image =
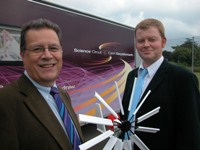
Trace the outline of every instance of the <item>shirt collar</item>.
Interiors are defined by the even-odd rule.
[[[51,87],[49,87],[43,86],[33,80],[28,74],[26,70],[25,69],[24,73],[34,85],[39,91],[45,99],[47,99],[50,93]],[[57,87],[55,83],[54,86],[55,87]]]
[[[162,55],[159,59],[148,67],[146,68],[148,71],[148,73],[147,73],[149,77],[152,77],[156,72],[162,63],[164,59],[164,58]],[[139,72],[140,68],[143,68],[144,70],[144,67],[142,63],[141,62],[139,69],[138,70]]]

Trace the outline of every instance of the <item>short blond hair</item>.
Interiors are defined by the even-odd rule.
[[[135,28],[135,34],[138,29],[145,30],[149,28],[149,27],[153,27],[152,26],[157,28],[162,38],[165,38],[165,30],[164,26],[162,22],[156,19],[152,18],[147,18],[149,19],[145,19],[138,23]]]

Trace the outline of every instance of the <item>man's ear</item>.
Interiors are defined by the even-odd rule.
[[[166,44],[167,39],[166,38],[165,36],[162,40],[162,48],[164,48]]]

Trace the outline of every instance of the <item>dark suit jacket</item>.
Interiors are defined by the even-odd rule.
[[[138,124],[138,125],[142,126],[160,128],[160,132],[154,133],[136,132],[139,138],[152,150],[200,150],[200,94],[198,88],[198,82],[197,78],[193,74],[186,70],[168,63],[165,59],[145,91],[141,99],[145,96],[148,91],[151,90],[150,94],[141,107],[137,114],[137,118],[138,117],[150,111],[159,106],[161,107],[159,113]],[[127,80],[124,94],[123,99],[123,104],[125,112],[125,116],[122,116],[123,120],[127,118],[127,112],[134,79],[137,75],[138,68],[129,73]]]
[[[68,138],[60,124],[52,111],[42,96],[33,84],[29,80],[24,74],[20,78],[11,84],[0,90],[0,149],[3,150],[50,150],[71,150],[72,148]],[[70,100],[69,95],[65,92],[60,90],[61,96],[75,124],[83,143],[83,137],[81,129],[78,122],[77,117],[73,110]]]

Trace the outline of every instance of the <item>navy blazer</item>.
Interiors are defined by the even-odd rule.
[[[69,140],[62,127],[47,103],[34,85],[30,81],[24,74],[19,79],[4,88],[0,89],[0,149],[3,150],[57,150],[71,150],[72,148]],[[63,90],[59,89],[62,98],[73,120],[81,138],[83,143],[83,137],[81,129],[78,122],[77,117],[73,110],[70,100],[69,95]]]
[[[161,107],[159,113],[149,118],[138,124],[140,126],[159,128],[160,130],[159,132],[155,133],[135,132],[138,136],[147,146],[151,150],[200,150],[200,94],[198,89],[199,85],[198,80],[196,76],[190,72],[180,67],[171,64],[164,60],[143,94],[141,100],[146,95],[149,90],[151,90],[151,92],[139,110],[136,116],[138,117],[152,110],[157,107]],[[125,90],[122,103],[125,111],[125,116],[121,117],[126,120],[128,113],[127,111],[134,81],[134,78],[137,77],[138,68],[129,73],[126,83]],[[138,149],[136,145],[134,150]]]

